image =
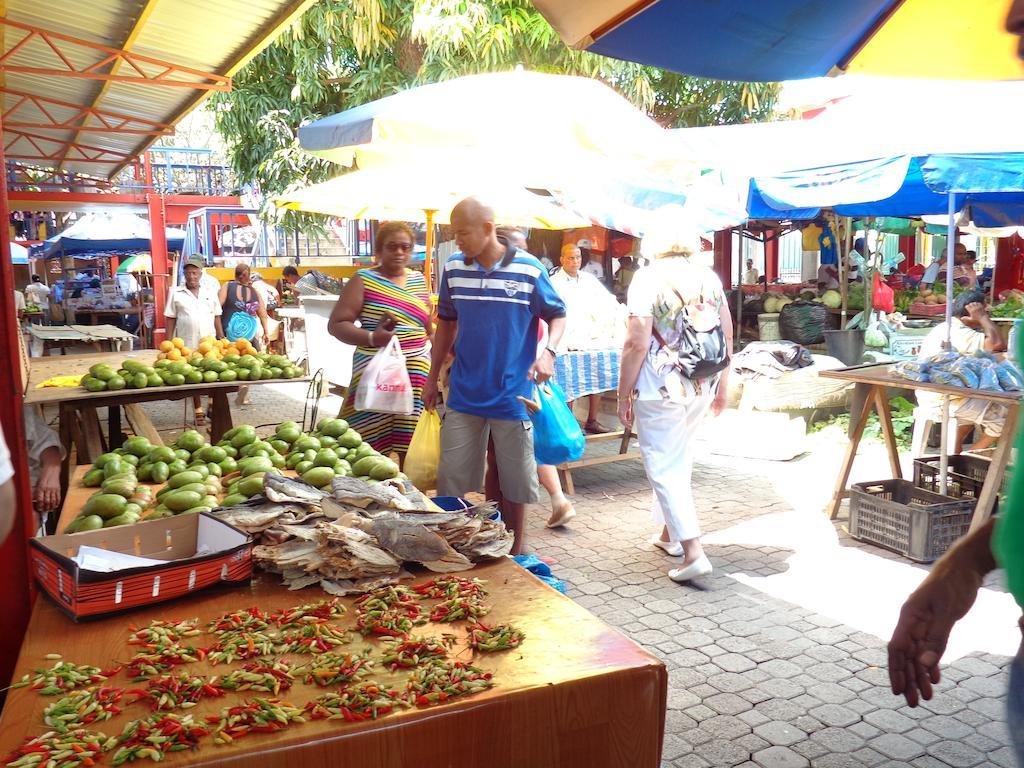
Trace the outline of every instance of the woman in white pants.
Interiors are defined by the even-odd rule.
[[[654,515],[664,526],[660,536],[656,535],[651,542],[673,556],[684,555],[680,567],[669,570],[669,578],[681,582],[711,573],[712,567],[700,543],[701,532],[691,489],[693,458],[692,443],[695,431],[709,409],[716,415],[725,407],[728,366],[706,378],[689,379],[671,364],[678,347],[679,331],[684,323],[702,333],[721,327],[729,356],[732,352],[732,321],[720,279],[707,267],[690,260],[700,249],[700,240],[695,230],[688,231],[677,215],[643,239],[643,252],[655,261],[637,272],[630,285],[628,295],[629,325],[621,362],[617,414],[628,429],[635,419],[642,457],[654,494]]]

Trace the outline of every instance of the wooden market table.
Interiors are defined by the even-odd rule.
[[[1003,433],[992,454],[990,466],[976,504],[970,530],[976,529],[990,517],[1005,475],[1019,416],[1019,407],[1024,394],[964,388],[940,384],[917,382],[900,376],[894,372],[892,364],[885,363],[851,367],[819,372],[819,376],[855,383],[849,441],[829,507],[830,517],[835,520],[843,498],[848,495],[847,484],[860,441],[872,409],[877,412],[894,480],[902,478],[902,474],[886,389],[895,388],[980,399],[1007,406],[1007,415],[1003,427]]]
[[[144,436],[155,445],[162,445],[162,439],[142,404],[154,401],[170,401],[205,395],[209,396],[211,403],[210,440],[215,443],[234,425],[228,395],[238,391],[240,386],[288,382],[307,382],[308,378],[262,380],[258,382],[207,382],[191,385],[152,387],[116,391],[88,392],[82,388],[38,387],[41,382],[54,376],[84,374],[95,364],[106,363],[117,369],[124,359],[133,358],[151,362],[157,353],[153,350],[137,350],[124,353],[96,353],[32,359],[25,399],[27,405],[57,405],[59,409],[61,442],[67,447],[75,445],[79,464],[90,464],[99,454],[117,447],[120,433],[120,408],[124,410],[138,434]],[[96,409],[107,406],[111,443],[105,444]],[[62,477],[66,488],[70,465],[66,458]]]
[[[49,356],[54,348],[58,349],[63,356],[66,345],[89,344],[98,352],[102,351],[102,344],[108,344],[111,351],[119,350],[123,342],[131,342],[135,337],[130,333],[113,325],[96,325],[84,326],[72,325],[52,326],[33,324],[28,328],[34,342],[40,342],[43,356]]]
[[[620,348],[597,350],[572,350],[560,353],[555,360],[554,380],[563,391],[570,402],[587,396],[616,390],[618,386],[621,354]],[[628,430],[619,429],[599,434],[586,434],[585,439],[587,444],[619,440],[618,452],[599,456],[584,456],[577,460],[557,465],[560,481],[565,491],[570,494],[574,494],[573,470],[623,461],[630,461],[640,458],[639,451],[630,451],[630,442],[636,435]]]
[[[87,319],[91,325],[96,325],[101,316],[111,317],[112,316],[117,317],[127,315],[142,315],[144,311],[143,307],[136,305],[125,306],[127,307],[115,308],[74,308],[72,311],[76,320],[83,319]]]
[[[510,622],[527,634],[524,644],[514,651],[473,656],[464,650],[455,655],[494,673],[495,687],[481,694],[422,709],[401,709],[380,719],[354,723],[324,720],[295,724],[275,733],[252,735],[222,747],[206,736],[197,751],[167,754],[161,766],[253,766],[259,768],[400,768],[478,767],[499,768],[656,768],[660,763],[667,697],[667,672],[661,661],[508,559],[503,558],[462,574],[486,580],[491,623]],[[298,605],[326,596],[317,588],[289,592],[275,575],[258,573],[250,586],[217,589],[122,615],[75,625],[45,595],[36,600],[16,667],[15,680],[35,668],[53,665],[44,655],[61,651],[66,661],[108,668],[132,654],[126,643],[131,626],[145,626],[150,620],[200,618],[201,626],[218,615],[256,604],[266,611]],[[0,720],[0,754],[6,755],[26,737],[48,731],[42,720],[43,708],[55,700],[25,688],[11,689]],[[150,715],[149,707],[123,698],[124,712],[96,728],[109,736],[116,734],[132,719]],[[189,712],[198,720],[260,693],[244,692],[205,700]],[[328,690],[298,682],[279,697],[299,707]],[[241,664],[209,666],[204,662],[174,668],[176,673],[223,674]],[[422,634],[455,633],[464,649],[464,623],[422,626]],[[405,675],[374,671],[368,677],[403,688]],[[343,598],[350,611],[335,623],[345,628],[355,623],[351,599]],[[118,687],[136,687],[121,672],[108,683]],[[208,635],[191,640],[197,647],[213,641]],[[428,581],[434,574],[418,572],[415,582]],[[357,652],[367,644],[358,639],[348,647]]]

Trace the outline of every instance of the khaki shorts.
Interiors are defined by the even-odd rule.
[[[463,496],[467,493],[480,491],[483,483],[488,436],[493,440],[501,491],[504,498],[511,503],[535,503],[538,497],[536,462],[534,456],[532,422],[525,421],[488,419],[447,409],[442,420],[441,439],[441,457],[438,469],[437,492],[443,496]]]

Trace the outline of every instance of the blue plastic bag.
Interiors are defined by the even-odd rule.
[[[557,465],[565,462],[577,460],[583,455],[585,443],[583,432],[567,404],[564,393],[555,382],[550,380],[542,384],[535,385],[534,398],[541,406],[539,410],[528,409],[534,429],[534,448],[535,458],[538,464]]]

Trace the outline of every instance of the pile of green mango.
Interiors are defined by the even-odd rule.
[[[117,371],[110,365],[101,363],[94,365],[82,379],[81,386],[90,392],[113,391],[151,387],[176,386],[218,382],[250,381],[300,378],[304,372],[283,356],[263,353],[225,356],[221,359],[209,359],[197,353],[187,361],[162,359],[150,366],[136,359],[125,359]]]
[[[63,532],[71,533],[128,524],[180,514],[208,511],[218,505],[218,497],[223,491],[220,481],[221,474],[237,471],[234,459],[223,449],[208,445],[204,437],[194,430],[186,430],[172,446],[154,446],[144,437],[131,437],[116,451],[101,455],[82,479],[85,487],[99,487],[99,491],[88,499],[81,512]],[[154,496],[151,488],[143,482],[165,484]]]
[[[328,491],[335,476],[352,476],[367,480],[384,480],[398,476],[399,469],[396,463],[380,454],[343,420],[338,418],[326,418],[319,421],[312,433],[302,433],[294,422],[284,422],[278,426],[270,444],[285,455],[285,465],[310,484]]]

